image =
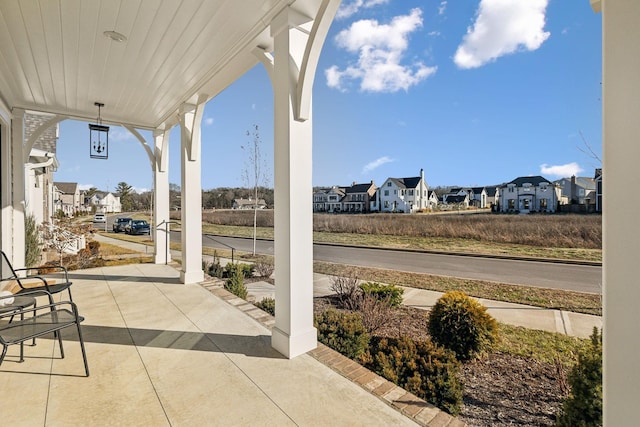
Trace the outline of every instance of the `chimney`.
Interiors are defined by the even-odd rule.
[[[420,176],[423,181],[424,181],[424,169],[421,168],[420,172]]]
[[[571,179],[570,200],[575,202],[576,204],[578,201],[577,194],[576,181],[576,177],[574,174],[571,178]]]

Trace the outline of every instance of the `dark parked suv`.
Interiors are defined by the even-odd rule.
[[[131,222],[126,225],[125,230],[126,234],[145,234],[150,235],[150,227],[149,223],[145,220],[131,220]]]
[[[132,218],[124,217],[119,217],[114,221],[113,226],[113,232],[117,233],[120,232],[125,232],[126,230],[126,226],[131,220],[132,222]]]

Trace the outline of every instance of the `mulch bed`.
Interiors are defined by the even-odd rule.
[[[561,388],[560,374],[555,366],[528,358],[500,353],[491,353],[481,359],[471,361],[463,364],[460,372],[464,387],[463,407],[459,419],[471,426],[553,426],[556,415],[559,411],[564,394]],[[427,339],[428,311],[408,307],[402,307],[392,311],[395,315],[374,335],[393,337],[407,335],[414,339]],[[334,297],[314,298],[314,311],[318,313],[335,306],[337,302]]]

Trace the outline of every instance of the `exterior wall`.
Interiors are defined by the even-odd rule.
[[[380,212],[406,212],[406,208],[405,203],[401,196],[401,190],[392,180],[388,179],[379,190],[380,194]]]
[[[522,213],[537,212],[556,212],[560,196],[560,189],[550,183],[545,189],[539,186],[521,187],[509,186],[501,187],[500,192],[500,212],[518,212]]]

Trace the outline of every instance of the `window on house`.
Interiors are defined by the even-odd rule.
[[[544,198],[542,199],[540,199],[540,209],[542,210],[546,210],[548,205],[548,199]]]
[[[384,203],[384,207],[387,208],[389,207],[389,201],[385,200]]]
[[[413,196],[414,194],[414,190],[410,189],[409,191],[408,189],[408,195]]]
[[[391,187],[392,183],[390,182],[388,182],[387,185],[389,187]]]
[[[384,193],[385,196],[389,196],[389,190],[385,190]]]
[[[397,195],[397,190],[394,190],[394,195]]]
[[[530,208],[530,200],[528,199],[524,199],[523,204],[523,206],[525,210],[529,210]]]
[[[515,199],[509,199],[508,202],[508,209],[515,209]]]

